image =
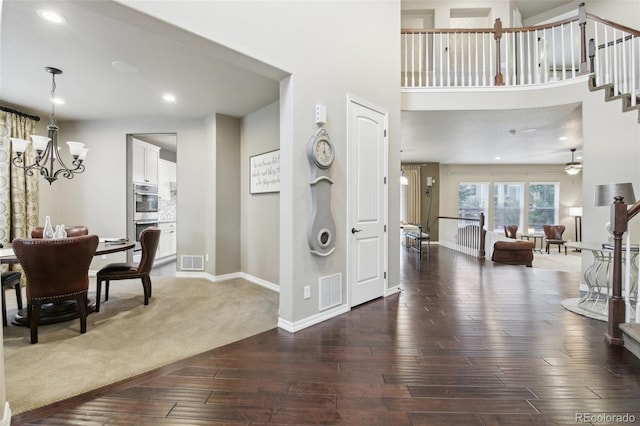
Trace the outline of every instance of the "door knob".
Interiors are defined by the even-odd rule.
[[[360,229],[352,228],[351,230],[352,234],[354,234],[358,232],[359,232],[363,231]]]

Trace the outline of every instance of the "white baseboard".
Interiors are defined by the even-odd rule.
[[[255,284],[259,285],[268,289],[279,293],[280,289],[279,285],[245,273],[242,272],[240,273],[242,278]]]
[[[401,291],[401,289],[399,285],[396,285],[396,286],[386,289],[384,297],[387,297],[392,295]]]
[[[276,292],[280,291],[279,285],[243,272],[237,272],[226,274],[216,276],[205,272],[193,272],[177,271],[175,276],[185,278],[202,278],[212,282],[220,282],[233,279],[244,279],[254,284],[256,284]]]
[[[303,329],[322,322],[342,314],[350,311],[350,308],[346,305],[341,305],[334,308],[317,314],[299,321],[293,323],[280,317],[278,319],[278,327],[283,329],[291,333],[294,333]]]
[[[5,401],[4,415],[1,422],[0,421],[0,426],[10,426],[11,424],[11,420],[12,414],[9,403]]]

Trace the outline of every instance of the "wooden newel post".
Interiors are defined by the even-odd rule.
[[[502,24],[500,18],[496,18],[494,25],[494,38],[496,42],[496,73],[495,77],[494,82],[496,86],[504,86],[503,75],[501,71],[501,51],[500,46],[502,34]]]
[[[479,223],[479,233],[480,231],[479,239],[480,243],[478,257],[483,260],[485,259],[485,234],[484,229],[485,221],[485,217],[484,213],[480,212]]]
[[[579,21],[581,50],[580,73],[589,73],[589,64],[587,60],[587,48],[586,31],[587,15],[585,3],[581,3],[579,6]]]
[[[622,238],[623,234],[627,229],[628,214],[627,213],[627,206],[623,201],[623,197],[616,196],[611,207],[610,225],[614,236],[614,255],[613,262],[612,293],[608,302],[608,329],[605,335],[605,341],[612,345],[624,345],[624,341],[620,330],[619,325],[625,321],[625,302],[622,296]]]

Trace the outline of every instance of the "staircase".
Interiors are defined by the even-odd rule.
[[[622,112],[636,111],[638,116],[638,123],[640,123],[640,90],[637,90],[633,93],[621,93],[615,89],[614,83],[609,83],[598,86],[596,86],[596,77],[592,74],[589,79],[589,90],[591,91],[604,90],[605,101],[621,100],[622,104]],[[632,98],[635,97],[635,100]]]

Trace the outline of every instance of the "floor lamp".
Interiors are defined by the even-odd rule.
[[[569,216],[574,217],[575,233],[575,242],[581,242],[581,236],[582,232],[581,227],[582,207],[569,207]],[[575,248],[574,252],[580,252],[581,250]]]

